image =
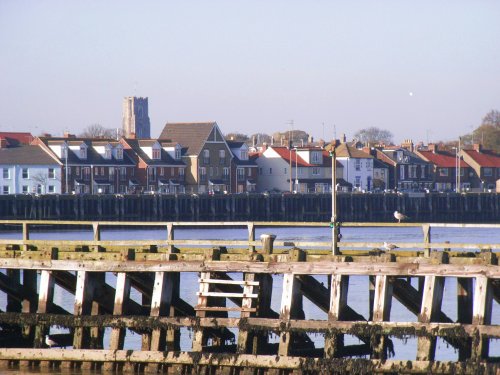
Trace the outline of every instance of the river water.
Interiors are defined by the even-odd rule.
[[[342,228],[342,241],[353,242],[380,242],[381,247],[384,241],[395,243],[400,242],[422,242],[422,232],[420,228],[401,227],[403,228]],[[432,241],[453,243],[500,243],[500,231],[496,229],[432,228]],[[256,228],[256,238],[265,233],[276,234],[276,241],[330,241],[331,229],[327,228]],[[248,235],[246,228],[238,229],[202,229],[176,228],[175,236],[176,240],[189,239],[225,239],[229,240],[246,239]],[[348,305],[367,319],[369,312],[368,293],[369,287],[368,277],[349,277]],[[125,240],[129,239],[162,240],[166,238],[166,231],[157,229],[108,229],[104,228],[101,233],[102,240]],[[92,240],[92,230],[45,231],[31,231],[29,239]],[[457,319],[456,278],[446,278],[442,311],[453,320]],[[394,359],[409,360],[415,359],[417,339],[410,337],[406,339],[392,338],[396,350]],[[198,275],[194,273],[182,273],[180,296],[192,305],[196,304],[197,281]],[[417,318],[394,298],[392,300],[391,321],[400,322],[416,322]],[[436,354],[436,360],[457,360],[459,354],[442,339],[438,338]],[[55,302],[69,311],[73,311],[74,296],[56,285],[54,298]],[[272,308],[276,311],[280,310],[282,284],[282,275],[273,275],[273,289]],[[304,310],[306,319],[327,320],[327,315],[304,297]],[[127,330],[125,349],[140,349],[140,336]],[[191,351],[191,331],[181,328],[181,350]],[[490,356],[500,356],[500,340],[490,340]],[[500,307],[494,300],[492,319],[492,324],[500,324]],[[4,231],[0,233],[0,238],[22,238],[20,231]],[[322,335],[312,334],[311,338],[317,347],[323,347],[324,341]],[[357,338],[346,335],[345,345],[361,343]],[[106,282],[114,287],[117,279],[109,272],[106,276]],[[6,295],[0,291],[0,309],[5,311],[6,303]],[[139,293],[132,288],[131,298],[140,303]],[[108,347],[110,329],[105,329],[105,348]],[[51,334],[67,332],[67,330],[51,327]],[[316,276],[318,280],[327,285],[326,276]],[[243,274],[230,274],[235,279],[241,279]],[[230,312],[229,317],[238,317],[237,312]],[[278,337],[272,335],[272,341],[278,342]],[[230,301],[227,306],[232,306]]]

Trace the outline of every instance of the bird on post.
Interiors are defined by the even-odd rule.
[[[392,243],[390,243],[384,242],[383,247],[384,249],[389,250],[393,250],[400,247],[398,247],[398,246]]]
[[[50,348],[54,347],[52,346],[57,346],[57,343],[51,339],[50,339],[49,335],[46,335],[45,338],[45,344]]]
[[[394,212],[394,216],[398,221],[398,223],[401,223],[402,219],[403,221],[409,219],[409,217],[405,215],[404,214],[397,211]]]

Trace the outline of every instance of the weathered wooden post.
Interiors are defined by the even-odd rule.
[[[373,310],[373,321],[377,322],[390,321],[390,314],[392,303],[392,291],[393,287],[388,275],[375,275],[375,290]],[[377,337],[375,341],[376,343],[372,350],[372,358],[379,359],[387,359],[386,350],[386,337],[382,335]]]
[[[330,276],[330,304],[328,316],[328,320],[332,322],[342,320],[342,313],[347,305],[347,301],[349,277],[336,274]],[[338,357],[343,347],[343,335],[337,334],[327,333],[325,337],[325,341],[324,354],[325,358],[331,358]]]
[[[124,307],[128,299],[129,299],[131,286],[130,280],[125,272],[118,272],[117,276],[114,305],[113,310],[113,315],[118,316],[126,314]],[[109,350],[121,350],[124,348],[125,328],[113,328],[110,337]],[[110,371],[111,370],[120,370],[124,367],[122,364],[114,362],[106,362],[104,365],[104,370]]]
[[[270,234],[262,234],[260,237],[262,244],[263,251],[268,254],[272,254],[273,250],[273,244],[276,237],[276,235]]]
[[[417,320],[422,323],[427,323],[439,321],[443,296],[445,278],[434,275],[425,276],[422,300],[420,313]],[[419,336],[417,344],[417,360],[426,361],[431,361],[435,359],[435,351],[436,337],[425,337]],[[436,260],[441,264],[443,260],[443,254],[439,252],[439,255],[436,255]]]
[[[457,322],[464,324],[471,324],[473,315],[473,278],[457,278]],[[471,339],[467,338],[463,346],[459,347],[459,360],[463,361],[471,357]]]
[[[429,224],[423,224],[422,227],[423,232],[424,236],[424,244],[426,245],[424,249],[424,256],[426,257],[430,257],[431,247],[430,249],[431,237],[431,228]]]
[[[249,222],[247,223],[248,235],[248,241],[251,242],[255,241],[255,226],[253,222]],[[249,245],[249,252],[251,253],[255,252],[255,246],[253,245]]]
[[[169,241],[173,241],[174,239],[174,228],[173,223],[168,223],[167,226],[167,240]],[[170,243],[168,247],[170,253],[172,253],[175,251],[175,247],[174,245]]]

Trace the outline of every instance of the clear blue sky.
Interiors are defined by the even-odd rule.
[[[350,139],[358,129],[374,126],[393,132],[396,143],[410,137],[415,141],[451,140],[479,125],[483,116],[492,109],[500,109],[500,2],[479,0],[307,1],[233,1],[46,1],[0,0],[0,131],[46,131],[58,136],[66,129],[75,133],[95,122],[109,128],[121,127],[122,97],[132,95],[149,97],[152,137],[158,136],[167,121],[217,121],[223,132],[271,133],[289,128],[288,122],[293,119],[295,129],[306,130],[316,138],[332,139],[334,123],[339,137],[344,132]]]

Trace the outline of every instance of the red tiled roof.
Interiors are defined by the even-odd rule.
[[[455,154],[443,151],[440,151],[435,153],[431,151],[422,151],[424,150],[418,152],[425,159],[438,167],[445,168],[452,168],[456,167],[456,158]],[[460,162],[460,168],[470,167],[465,161],[461,159]]]
[[[483,150],[479,152],[475,150],[461,150],[469,156],[475,161],[482,167],[487,167],[500,168],[500,156],[495,152],[491,150]]]
[[[286,147],[282,147],[272,146],[272,149],[283,159],[287,162],[290,163],[290,157],[294,166],[296,162],[298,166],[305,167],[310,167],[314,165],[308,163],[301,158],[296,152],[295,150],[291,150]]]

